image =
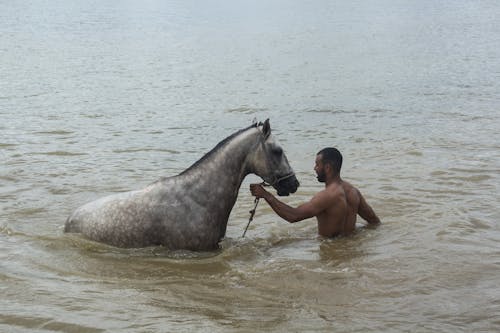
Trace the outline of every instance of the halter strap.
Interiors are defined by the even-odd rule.
[[[284,176],[279,178],[275,176],[273,177],[275,178],[273,182],[268,185],[275,187],[273,186],[275,185],[281,181],[289,178],[295,176],[295,173],[293,172],[290,173]]]
[[[268,183],[265,181],[261,184],[264,186],[273,186],[280,182],[281,181],[289,178],[295,176],[295,174],[293,171],[283,176],[278,178],[276,175],[273,175],[273,179],[274,178],[272,182]],[[261,138],[260,143],[262,147],[263,150],[267,151],[267,149],[265,145],[266,138]]]

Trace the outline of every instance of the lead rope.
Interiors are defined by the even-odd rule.
[[[255,198],[254,203],[254,207],[253,209],[249,211],[250,215],[250,217],[243,234],[242,237],[243,239],[249,227],[249,226],[253,219],[259,202],[260,198]],[[263,182],[259,185],[265,186],[263,187],[269,186],[271,185],[265,182]]]
[[[242,237],[243,238],[244,238],[249,226],[252,221],[256,211],[260,198],[255,198],[254,203],[255,204],[253,209],[249,211],[250,215],[250,217],[243,234]]]
[[[255,198],[254,203],[254,207],[253,209],[249,211],[250,215],[249,220],[243,233],[242,238],[244,238],[249,227],[249,226],[253,219],[258,205],[259,201],[260,198]],[[272,186],[283,180],[293,176],[295,175],[292,171],[290,174],[286,175],[283,177],[277,179],[271,184],[266,183],[265,181],[260,184],[261,185],[265,187],[268,186]]]

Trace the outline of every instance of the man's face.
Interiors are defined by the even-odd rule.
[[[325,167],[322,161],[322,155],[320,154],[319,153],[316,157],[314,170],[316,171],[318,181],[322,183],[326,181],[326,178]]]

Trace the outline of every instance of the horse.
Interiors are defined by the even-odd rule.
[[[299,183],[282,148],[272,135],[269,119],[262,123],[255,123],[229,136],[187,169],[175,176],[161,178],[142,189],[110,195],[83,205],[75,210],[65,222],[64,233],[78,233],[91,240],[122,248],[139,248],[153,246],[162,246],[170,250],[210,251],[218,249],[219,243],[225,236],[230,213],[236,201],[243,179],[249,174],[256,174],[277,190],[278,196],[286,196],[297,191]]]

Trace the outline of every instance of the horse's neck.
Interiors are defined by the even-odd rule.
[[[242,181],[249,172],[249,168],[246,164],[247,156],[254,147],[258,139],[258,130],[254,129],[249,129],[233,138],[215,151],[211,153],[184,173],[181,176],[185,182],[188,190],[197,203],[206,206],[220,207],[226,210],[231,210],[236,200]]]

